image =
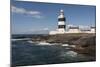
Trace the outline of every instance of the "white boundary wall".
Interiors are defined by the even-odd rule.
[[[95,33],[95,27],[93,30],[93,27],[90,31],[86,30],[88,31],[82,31],[79,29],[69,29],[68,31],[64,32],[54,31],[50,31],[49,34],[52,35],[58,34],[71,33]]]

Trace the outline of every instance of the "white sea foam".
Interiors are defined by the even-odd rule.
[[[73,51],[69,51],[67,52],[66,53],[66,54],[72,57],[76,57],[78,53]]]
[[[36,43],[30,40],[26,42],[31,43]]]
[[[49,43],[44,41],[36,42],[29,40],[30,41],[26,41],[30,43],[35,43],[37,45],[59,45],[60,44],[62,46],[70,46],[68,44],[64,44],[58,43]]]
[[[76,47],[76,45],[69,45],[69,47]]]
[[[73,51],[70,51],[66,52],[62,52],[61,55],[63,57],[68,57],[66,56],[73,57],[77,57],[78,53]]]
[[[11,39],[11,41],[15,41],[22,40],[24,39]]]
[[[70,46],[67,44],[62,44],[62,46]]]
[[[26,42],[31,43],[35,43],[37,45],[55,45],[55,43],[51,43],[53,44],[49,43],[45,42],[46,41],[36,42],[30,40]]]
[[[21,39],[11,39],[11,41],[15,41],[24,40],[29,40],[29,38],[23,38]]]
[[[44,42],[39,42],[38,45],[55,45],[50,43]]]

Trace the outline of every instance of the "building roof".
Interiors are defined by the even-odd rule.
[[[81,29],[81,31],[92,31],[89,29]]]
[[[95,28],[97,27],[91,26],[91,28]]]
[[[79,27],[69,27],[69,29],[79,29]]]

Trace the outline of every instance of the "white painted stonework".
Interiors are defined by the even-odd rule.
[[[95,31],[95,28],[93,29],[92,27],[91,32],[92,33],[96,32]]]
[[[80,33],[80,30],[78,29],[69,29],[69,30],[65,32],[67,33]]]
[[[65,33],[66,32],[65,29],[61,28],[56,30],[58,31],[56,32],[61,33]]]
[[[58,18],[63,18],[64,16],[65,15],[62,15],[58,16]]]
[[[65,22],[63,21],[61,21],[57,24],[60,25],[65,25]]]
[[[67,31],[62,31],[62,32],[58,30],[54,31],[50,31],[49,34],[52,35],[59,34],[72,33],[95,33],[95,29],[96,28],[92,29],[89,31],[82,31],[78,29],[70,29]]]

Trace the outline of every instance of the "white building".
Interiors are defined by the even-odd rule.
[[[91,33],[95,33],[96,32],[96,28],[95,27],[91,27]]]
[[[64,15],[64,11],[62,10],[60,10],[60,13],[58,17],[58,26],[57,30],[53,31],[50,31],[49,34],[51,35],[58,34],[71,33],[95,33],[95,27],[90,27],[90,29],[85,29],[83,30],[79,28],[81,27],[77,26],[70,26],[69,28],[67,24],[66,26],[66,19]]]
[[[66,33],[80,33],[80,30],[78,26],[74,27],[69,27],[67,32],[66,30]]]

